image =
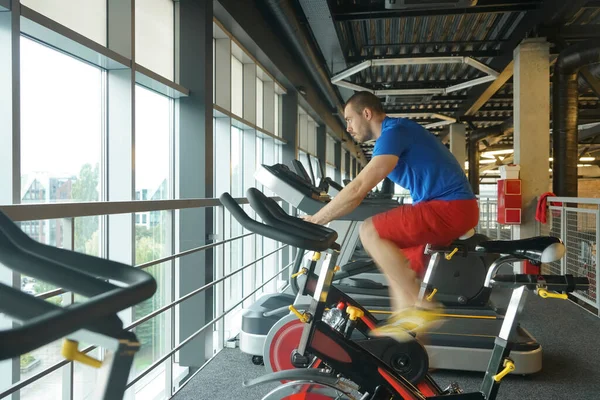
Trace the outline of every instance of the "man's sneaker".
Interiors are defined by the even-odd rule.
[[[411,307],[394,314],[387,320],[383,324],[378,326],[370,332],[370,335],[377,337],[384,336],[391,337],[402,342],[410,339],[410,336],[438,326],[443,322],[443,314],[440,309],[428,309],[415,307]]]

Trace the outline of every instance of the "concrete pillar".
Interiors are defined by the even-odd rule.
[[[297,146],[298,140],[297,136],[298,118],[298,94],[294,91],[288,91],[282,98],[282,138],[286,140],[286,144],[282,145],[282,158],[281,163],[289,166],[292,160],[296,159],[297,153]]]
[[[343,178],[341,172],[342,157],[341,156],[342,147],[340,142],[336,142],[335,145],[335,162],[334,162],[336,170],[335,173],[335,177],[331,178],[333,179],[338,183],[342,185],[343,185],[342,180]]]
[[[176,198],[183,199],[214,198],[222,193],[214,191],[214,169],[213,144],[214,140],[213,123],[213,63],[206,60],[212,60],[213,44],[213,2],[176,1],[176,31],[177,39],[176,74],[178,83],[190,90],[190,95],[176,101],[178,119],[177,123],[175,180]],[[205,245],[214,240],[214,210],[210,208],[195,208],[176,211],[175,224],[175,252],[180,252]],[[219,248],[190,254],[177,260],[175,266],[177,273],[174,278],[180,283],[176,299],[183,296],[214,280],[216,253]],[[213,319],[215,307],[213,296],[218,286],[195,295],[179,305],[178,331],[179,341],[183,341]],[[212,355],[213,330],[209,329],[197,336],[183,347],[179,355],[179,363],[194,370],[202,366],[206,359]],[[230,85],[230,44],[227,39],[218,39],[216,51],[229,70],[221,76],[222,71],[216,70],[227,90],[217,87],[217,98],[225,97],[222,104],[224,108],[229,109],[231,93]],[[218,323],[218,329],[222,331],[222,325]]]
[[[325,167],[326,169],[326,155],[327,135],[326,131],[327,127],[324,125],[319,125],[316,130],[317,152],[317,157],[320,163],[322,170],[319,171],[319,178],[324,178],[326,175]]]
[[[451,153],[455,156],[458,161],[463,168],[466,160],[466,140],[465,142],[466,129],[465,125],[461,123],[454,123],[449,126],[449,139],[450,149]]]
[[[514,163],[520,165],[520,177],[522,181],[522,224],[515,229],[516,238],[526,238],[536,235],[535,211],[536,207],[536,197],[549,190],[549,158],[550,150],[549,137],[550,117],[549,44],[545,38],[533,38],[525,40],[514,50]]]

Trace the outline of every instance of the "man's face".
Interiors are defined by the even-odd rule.
[[[350,104],[346,107],[344,111],[344,115],[347,125],[347,130],[350,134],[357,142],[362,143],[371,140],[372,136],[373,136],[369,125],[369,121],[367,117],[370,115],[370,110],[366,109],[359,113],[355,110],[354,106]]]

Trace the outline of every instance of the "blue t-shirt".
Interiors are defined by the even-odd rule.
[[[408,119],[386,117],[383,122],[381,135],[374,144],[373,157],[380,155],[395,155],[399,157],[398,163],[394,169],[388,176],[391,181],[410,191],[414,204],[422,201],[437,200],[448,200],[475,199],[474,194],[462,167],[454,156],[437,137],[415,122]]]

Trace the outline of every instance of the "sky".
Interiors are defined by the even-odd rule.
[[[38,172],[49,172],[62,176],[79,175],[80,168],[86,163],[95,164],[100,162],[102,147],[103,113],[102,96],[102,75],[101,70],[22,37],[21,57],[21,175]],[[143,88],[136,86],[136,188],[154,189],[169,175],[170,99]]]

